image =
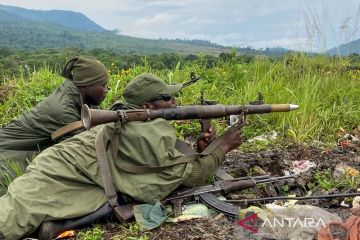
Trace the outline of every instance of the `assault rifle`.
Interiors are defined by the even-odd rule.
[[[184,200],[195,198],[195,200],[201,200],[205,204],[216,211],[221,212],[231,217],[236,218],[239,214],[240,208],[220,200],[216,198],[213,194],[218,192],[227,193],[234,191],[242,190],[254,187],[258,184],[263,183],[269,183],[282,181],[288,179],[295,178],[299,175],[292,175],[280,177],[274,177],[267,175],[262,175],[264,176],[235,178],[231,180],[216,181],[213,185],[204,186],[196,188],[191,188],[187,190],[175,193],[161,201],[164,204],[171,202],[174,207],[174,211],[177,215],[181,214],[181,205]],[[43,222],[39,230],[40,239],[54,239],[62,232],[89,226],[95,224],[116,221],[117,218],[114,217],[114,212],[108,201],[105,204],[95,211],[84,216],[76,218],[62,220]],[[128,203],[130,204],[120,205],[120,209],[123,213],[123,214],[128,216],[127,221],[133,216],[133,206],[139,203]]]
[[[211,185],[188,189],[183,191],[177,192],[162,200],[163,205],[169,202],[173,203],[175,215],[181,214],[181,205],[183,201],[192,198],[196,201],[201,201],[214,210],[221,212],[232,218],[235,218],[239,216],[240,207],[232,205],[228,203],[243,203],[250,202],[282,200],[295,199],[300,200],[324,198],[340,198],[358,196],[360,195],[360,193],[351,193],[326,195],[303,197],[287,197],[281,196],[277,197],[254,199],[232,200],[221,201],[212,194],[218,192],[227,193],[246,189],[254,187],[257,184],[265,183],[280,182],[289,179],[295,178],[299,175],[292,175],[280,177],[274,177],[267,175],[262,176],[235,178],[231,180],[222,181],[218,181]],[[39,239],[53,239],[61,233],[65,231],[89,226],[95,224],[118,220],[114,216],[113,210],[108,201],[106,203],[94,212],[81,217],[70,219],[44,222],[40,228],[39,236],[43,236],[45,231],[48,234],[43,237]],[[133,206],[137,203],[130,203],[132,204],[120,205],[121,209],[129,218],[133,216]]]
[[[221,193],[225,194],[236,191],[239,191],[255,187],[259,184],[271,183],[283,181],[289,179],[293,179],[298,177],[299,175],[296,174],[292,175],[276,177],[267,175],[254,177],[250,177],[234,178],[230,180],[225,180],[215,181],[213,185],[203,186],[182,191],[174,193],[162,201],[164,204],[170,202],[173,204],[175,216],[181,215],[181,206],[184,200],[191,198],[195,199],[195,201],[200,201],[209,207],[216,211],[224,214],[231,217],[238,217],[239,215],[240,207],[232,205],[223,201],[222,201],[215,197],[214,193]]]
[[[91,109],[86,104],[82,106],[81,119],[84,127],[87,129],[97,125],[113,122],[119,123],[121,125],[131,121],[149,121],[158,118],[162,118],[168,120],[204,119],[217,118],[234,115],[239,115],[242,119],[249,114],[262,114],[276,112],[287,112],[298,109],[299,105],[289,104],[265,104],[251,105],[253,104],[245,105],[231,105],[227,106],[218,104],[214,105],[199,105],[181,106],[170,108],[154,110],[146,109],[135,109],[111,111],[107,110]]]

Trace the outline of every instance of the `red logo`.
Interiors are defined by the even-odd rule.
[[[237,224],[242,227],[254,233],[257,233],[257,229],[254,228],[245,224],[247,221],[251,221],[251,224],[255,226],[256,224],[257,218],[257,214],[255,213],[245,218],[238,221]]]

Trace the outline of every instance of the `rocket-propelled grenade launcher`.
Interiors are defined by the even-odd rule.
[[[228,105],[228,106],[217,104],[215,105],[200,105],[180,106],[173,108],[160,109],[156,110],[144,109],[119,110],[115,111],[91,109],[85,104],[82,108],[81,116],[83,125],[87,130],[96,125],[114,122],[118,122],[121,124],[131,121],[149,121],[158,118],[162,118],[168,120],[204,119],[219,118],[232,115],[262,114],[276,112],[287,112],[298,109],[299,105],[289,104],[275,104],[243,105]]]

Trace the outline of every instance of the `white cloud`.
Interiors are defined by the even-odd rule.
[[[161,14],[156,14],[152,16],[148,16],[134,22],[133,27],[136,28],[158,28],[162,26],[172,24],[173,20],[174,20],[177,18],[176,14],[164,13],[159,13]]]
[[[191,39],[200,38],[227,45],[249,45],[257,47],[267,47],[278,46],[296,48],[303,45],[307,37],[306,26],[304,15],[315,17],[322,19],[323,28],[326,28],[326,35],[327,46],[331,47],[336,42],[343,41],[345,33],[341,33],[340,28],[346,18],[356,16],[356,11],[360,4],[359,0],[273,0],[269,1],[259,0],[238,0],[234,1],[218,0],[99,0],[86,1],[82,0],[33,0],[29,1],[21,0],[0,0],[0,4],[20,6],[25,8],[46,10],[53,9],[61,9],[81,12],[100,25],[108,29],[118,28],[124,34],[140,37],[153,38],[182,38]],[[358,32],[351,39],[359,38]]]

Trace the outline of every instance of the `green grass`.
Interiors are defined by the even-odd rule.
[[[110,90],[102,105],[103,109],[108,107],[117,100],[122,100],[122,93],[127,83],[134,77],[145,72],[150,72],[156,74],[170,83],[180,83],[188,81],[190,73],[194,72],[202,77],[200,81],[193,85],[184,89],[177,99],[179,105],[199,103],[200,92],[204,91],[205,99],[214,100],[221,104],[245,104],[255,99],[260,91],[264,95],[265,103],[291,103],[300,105],[299,110],[288,113],[278,113],[248,116],[249,125],[244,129],[245,137],[250,138],[274,130],[281,133],[281,137],[286,137],[301,143],[311,143],[316,140],[331,144],[336,141],[338,129],[342,128],[349,131],[360,123],[360,70],[348,70],[349,63],[347,58],[332,58],[324,56],[309,57],[304,55],[298,54],[274,60],[263,58],[259,58],[252,63],[236,63],[230,60],[226,62],[219,61],[210,69],[207,65],[193,64],[186,65],[179,62],[173,70],[152,70],[144,56],[142,66],[134,66],[125,72],[120,70],[108,69],[111,73]],[[8,79],[0,88],[8,88],[0,102],[0,125],[5,125],[22,112],[27,110],[45,98],[62,82],[63,78],[45,68],[31,72],[18,70],[23,73],[17,79]],[[196,135],[200,128],[198,123],[188,124],[173,124],[181,135]],[[219,135],[227,126],[223,124],[216,124],[217,120],[212,120]],[[15,165],[11,172],[17,172]]]
[[[101,107],[105,108],[115,101],[121,99],[121,95],[127,83],[135,76],[144,72],[153,72],[171,83],[180,83],[188,80],[190,72],[194,71],[202,77],[201,81],[183,90],[178,99],[178,104],[194,104],[199,102],[200,91],[204,90],[206,99],[214,100],[222,104],[244,104],[256,98],[258,92],[262,92],[266,103],[292,103],[300,105],[300,110],[289,113],[280,113],[251,116],[249,118],[250,125],[245,132],[249,136],[258,134],[272,130],[280,131],[287,128],[289,136],[300,142],[310,142],[314,140],[332,142],[336,141],[336,132],[341,127],[349,131],[360,123],[360,97],[360,88],[360,71],[347,71],[345,67],[348,63],[346,59],[325,57],[321,56],[315,57],[309,57],[302,55],[292,55],[280,60],[259,59],[250,64],[238,64],[231,62],[219,63],[211,69],[200,65],[192,65],[184,66],[180,63],[172,70],[155,71],[150,68],[144,57],[144,66],[135,66],[126,74],[122,73],[112,74],[109,93]],[[5,124],[25,110],[30,108],[50,94],[53,89],[62,82],[62,78],[45,69],[31,73],[29,77],[9,80],[3,85],[9,85],[13,87],[11,94],[0,106],[0,124]]]
[[[149,238],[147,234],[141,231],[139,225],[136,223],[125,223],[120,225],[119,224],[121,231],[120,229],[119,233],[112,238],[114,240],[149,240]]]
[[[96,225],[90,229],[81,231],[76,235],[76,239],[83,240],[100,240],[104,239],[103,234],[104,236],[104,231],[101,227]]]
[[[170,83],[180,83],[188,80],[190,72],[194,72],[202,77],[201,81],[183,90],[177,100],[179,105],[190,104],[198,104],[201,90],[205,92],[205,98],[223,104],[245,104],[255,99],[259,91],[263,94],[266,103],[291,103],[300,105],[300,109],[289,113],[280,113],[250,116],[248,120],[249,124],[244,130],[244,135],[249,138],[274,130],[282,134],[277,141],[281,141],[285,137],[301,143],[310,144],[314,141],[321,141],[328,144],[336,143],[338,130],[342,128],[349,131],[360,123],[360,70],[347,70],[348,62],[347,58],[332,58],[324,56],[310,57],[301,54],[289,56],[275,60],[259,58],[253,63],[235,63],[231,61],[217,63],[211,68],[207,68],[205,60],[203,65],[183,65],[180,61],[174,69],[157,71],[151,69],[144,57],[142,66],[134,66],[127,72],[111,70],[110,90],[101,107],[106,108],[116,101],[122,99],[121,95],[127,83],[136,75],[146,72],[151,72],[161,77]],[[1,87],[10,87],[0,102],[0,125],[5,125],[22,112],[30,108],[50,94],[64,79],[45,68],[30,73],[26,72],[17,79],[7,79]],[[333,182],[330,171],[322,171],[315,174],[315,188],[319,187],[328,190],[335,188],[345,189],[354,188],[360,183],[358,178],[348,176]],[[0,181],[0,189],[5,190],[8,184],[16,177],[23,173],[18,165],[7,166]],[[90,230],[80,233],[77,238],[89,240],[102,239],[104,231],[99,227],[95,227]],[[196,135],[200,128],[198,123],[184,125],[173,123],[177,130],[183,135]],[[139,234],[135,224],[125,228],[129,239],[145,240],[148,236]],[[224,124],[217,125],[216,120],[212,120],[219,135],[225,128]],[[254,149],[261,149],[266,148],[267,144],[257,144]]]
[[[311,186],[314,191],[321,189],[328,191],[335,189],[338,189],[344,191],[352,189],[352,190],[356,190],[358,187],[360,183],[360,176],[352,176],[348,174],[344,174],[338,178],[336,179],[333,177],[331,169],[326,169],[324,170],[320,170],[315,172],[314,177],[314,181]]]

